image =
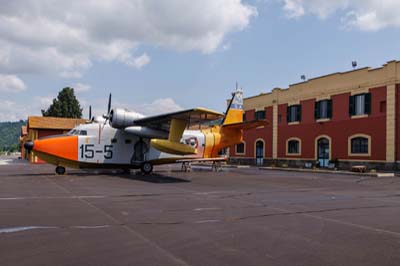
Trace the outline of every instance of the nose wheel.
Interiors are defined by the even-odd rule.
[[[59,166],[57,166],[55,170],[55,173],[58,175],[64,175],[66,171],[65,167]]]
[[[152,173],[153,169],[153,165],[149,162],[144,162],[141,166],[141,171],[142,173],[147,175]]]

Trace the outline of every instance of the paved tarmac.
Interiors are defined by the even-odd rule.
[[[0,166],[0,265],[167,265],[242,265],[319,265],[363,265],[400,265],[400,178],[382,178],[302,173],[248,169],[227,169],[219,173],[213,173],[206,169],[198,169],[191,173],[177,172],[178,166],[156,168],[156,174],[150,177],[132,176],[102,172],[71,171],[65,176],[54,176],[54,166],[45,165],[11,164]]]

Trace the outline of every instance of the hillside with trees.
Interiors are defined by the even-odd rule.
[[[13,152],[19,150],[19,140],[21,128],[22,125],[26,125],[26,121],[21,120],[17,122],[0,122],[0,151],[9,151]]]

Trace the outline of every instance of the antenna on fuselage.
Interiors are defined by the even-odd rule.
[[[92,120],[92,108],[90,104],[89,109],[89,120]]]

